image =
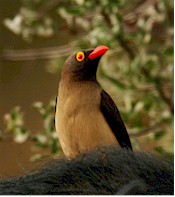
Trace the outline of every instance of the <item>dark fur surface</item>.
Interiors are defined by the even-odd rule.
[[[52,194],[121,194],[119,195],[128,194],[173,194],[174,184],[174,168],[173,161],[162,160],[162,159],[143,153],[135,153],[131,151],[114,147],[109,148],[103,148],[98,151],[93,151],[83,155],[71,161],[65,160],[56,160],[36,171],[24,176],[5,179],[6,180],[0,180],[0,194]]]

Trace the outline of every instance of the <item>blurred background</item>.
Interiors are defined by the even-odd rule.
[[[61,68],[66,58],[75,50],[91,48],[101,45],[107,45],[110,49],[102,59],[98,71],[98,80],[102,86],[116,102],[130,136],[135,151],[148,151],[158,155],[167,152],[173,156],[174,146],[173,117],[174,113],[173,84],[174,30],[174,9],[173,0],[134,0],[130,1],[122,0],[48,0],[0,0],[0,120],[0,177],[12,176],[26,173],[52,158],[59,158],[62,154],[55,131],[54,122],[55,104],[60,76]]]

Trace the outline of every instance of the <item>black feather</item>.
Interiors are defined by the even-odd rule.
[[[55,103],[55,114],[56,112],[57,102],[57,98],[56,96]]]
[[[101,102],[100,107],[103,114],[110,127],[117,139],[121,147],[123,147],[130,148],[132,151],[132,147],[129,136],[126,129],[116,105],[109,95],[103,90],[102,89],[101,96]]]

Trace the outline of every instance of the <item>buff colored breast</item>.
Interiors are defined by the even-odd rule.
[[[100,97],[101,89],[99,85],[95,84],[89,84],[93,82],[68,84],[70,85],[60,82],[59,89],[57,106],[56,111],[56,118],[55,122],[56,124],[56,128],[59,140],[64,153],[68,158],[72,158],[81,153],[92,149],[99,146],[110,145],[118,143],[116,138],[111,130],[104,117],[100,110]]]

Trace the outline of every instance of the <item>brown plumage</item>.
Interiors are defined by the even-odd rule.
[[[63,66],[61,78],[59,85],[55,119],[56,129],[62,149],[68,159],[72,158],[83,152],[102,146],[115,144],[119,144],[124,147],[128,147],[132,149],[128,135],[122,120],[116,107],[109,95],[102,89],[96,78],[96,72],[100,58],[106,52],[108,48],[104,46],[100,46],[93,50],[93,49],[81,51],[74,54],[69,57]]]

